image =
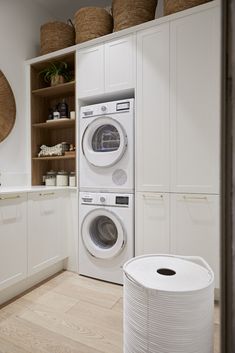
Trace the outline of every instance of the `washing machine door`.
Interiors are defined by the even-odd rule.
[[[84,246],[89,253],[94,257],[100,259],[110,259],[118,255],[123,249],[125,245],[126,241],[125,233],[124,228],[121,223],[117,216],[110,211],[103,209],[96,209],[98,210],[91,211],[85,218],[82,224],[81,234]]]
[[[120,160],[124,154],[126,150],[127,146],[127,136],[123,128],[120,123],[112,118],[108,117],[99,117],[92,122],[86,129],[83,135],[82,142],[82,146],[83,152],[88,162],[97,167],[109,167],[116,164]]]

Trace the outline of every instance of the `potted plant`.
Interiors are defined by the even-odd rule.
[[[51,62],[49,66],[42,70],[39,74],[43,76],[45,82],[50,84],[52,86],[58,85],[71,80],[71,76],[70,71],[66,62]]]

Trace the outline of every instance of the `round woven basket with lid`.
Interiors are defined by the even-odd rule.
[[[143,0],[113,0],[112,4],[112,8],[114,21],[114,31],[118,31],[127,28],[149,21],[155,19],[155,13],[158,1],[159,0],[147,0],[149,1]]]
[[[76,12],[74,22],[75,22],[76,40],[77,44],[93,39],[106,35],[112,32],[113,28],[113,21],[112,17],[106,10],[102,8],[92,7],[85,7]]]
[[[169,0],[165,0],[164,3],[164,14],[167,15],[168,15],[194,7],[208,2],[212,0],[174,0],[176,1]]]
[[[40,36],[41,40],[41,52],[40,50],[41,55],[42,55],[62,49],[71,46],[75,44],[75,33],[74,28],[72,25],[57,21],[53,21],[55,22],[48,22],[41,26]]]

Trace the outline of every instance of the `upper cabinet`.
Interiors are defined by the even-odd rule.
[[[171,148],[171,192],[219,193],[220,139],[220,21],[219,7],[191,15],[184,17],[171,22],[170,37],[171,60],[170,64],[171,78],[171,101],[170,106],[171,118],[171,134],[170,138]]]
[[[95,47],[91,47],[83,49],[77,51],[77,77],[78,81],[77,86],[77,90],[78,98],[81,99],[88,98],[92,96],[98,96],[106,93],[119,92],[124,90],[133,89],[135,86],[135,57],[136,59],[135,50],[135,35],[130,35]]]
[[[137,98],[136,102],[137,108],[136,115],[137,119],[136,128],[136,171],[137,191],[169,191],[169,128],[170,130],[169,121],[169,24],[164,24],[151,29],[140,31],[137,36]]]
[[[163,192],[219,193],[220,157],[220,40],[220,15],[219,6],[211,9],[180,18],[169,23],[160,25],[148,30],[139,31],[137,35],[137,88],[136,103],[137,107],[136,140],[137,151],[136,160],[137,169],[136,171],[137,191],[144,192],[148,191]]]

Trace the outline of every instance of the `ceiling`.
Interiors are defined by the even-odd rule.
[[[103,7],[108,6],[111,4],[111,0],[34,0],[47,10],[52,19],[66,20],[70,18],[72,19],[74,15],[74,14],[79,8],[88,6],[92,6]]]

